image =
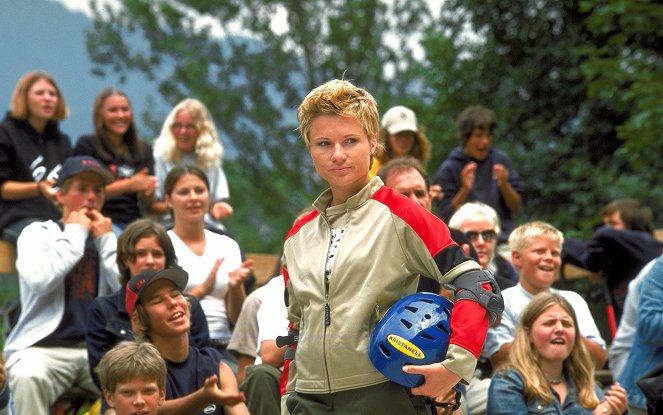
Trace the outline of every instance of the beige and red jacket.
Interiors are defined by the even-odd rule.
[[[325,268],[331,235],[331,228],[325,212],[332,196],[329,190],[321,194],[314,203],[315,210],[297,222],[288,234],[284,246],[284,271],[289,299],[288,316],[293,328],[300,331],[295,360],[286,363],[282,386],[301,393],[329,393],[371,386],[388,380],[372,366],[368,356],[369,337],[380,319],[393,303],[405,296],[415,292],[420,275],[431,276],[443,284],[450,283],[462,273],[481,269],[478,263],[465,255],[462,250],[451,238],[447,227],[440,219],[413,201],[384,186],[379,177],[375,177],[357,194],[343,205],[345,229],[332,267],[328,288],[325,282]],[[444,365],[467,383],[471,378],[487,332],[488,316],[485,309],[475,301],[461,300],[454,305],[451,319],[452,335]],[[325,303],[329,309],[329,325],[325,324]]]

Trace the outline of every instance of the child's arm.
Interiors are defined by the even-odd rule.
[[[223,405],[226,413],[233,415],[248,415],[248,411],[243,403],[244,399],[244,394],[238,391],[237,385],[232,372],[222,361],[219,365],[219,376],[215,375],[208,377],[205,382],[204,386],[192,393],[186,396],[170,400],[166,400],[159,410],[159,415],[188,415],[202,411],[209,404]],[[232,378],[232,383],[228,379],[228,370]],[[218,381],[221,376],[222,381]],[[234,382],[234,388],[231,386]]]
[[[244,402],[244,397],[243,393],[239,391],[238,385],[234,374],[229,366],[223,362],[219,362],[219,380],[220,388],[219,392],[229,394],[240,395],[242,400],[232,402],[228,401],[224,406],[224,413],[231,415],[249,415],[249,411]]]

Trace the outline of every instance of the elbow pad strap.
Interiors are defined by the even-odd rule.
[[[454,279],[453,284],[445,284],[444,287],[454,291],[455,301],[465,299],[474,301],[478,303],[488,311],[490,316],[490,325],[492,325],[502,313],[504,309],[504,303],[500,289],[491,273],[485,269],[480,271],[470,271],[463,274]],[[485,289],[480,285],[489,284],[492,290],[492,292]]]

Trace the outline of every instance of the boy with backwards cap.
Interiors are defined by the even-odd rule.
[[[222,355],[213,348],[197,348],[189,345],[190,314],[188,301],[182,293],[188,281],[188,274],[183,269],[168,268],[161,271],[147,270],[139,273],[128,282],[126,293],[126,308],[131,317],[133,330],[137,338],[145,337],[154,345],[166,362],[167,369],[166,386],[166,400],[159,412],[188,415],[193,413],[204,414],[248,415],[248,410],[244,403],[244,395],[239,392],[235,377],[229,366],[222,361]]]
[[[57,182],[56,199],[62,210],[62,219],[57,221],[34,222],[23,230],[18,239],[16,268],[19,276],[21,311],[19,320],[10,333],[5,345],[4,356],[16,414],[48,413],[50,407],[62,393],[76,385],[95,394],[100,394],[90,377],[85,340],[85,318],[88,306],[95,297],[109,294],[120,288],[115,260],[116,238],[111,231],[111,220],[100,213],[105,199],[105,185],[113,181],[113,175],[90,156],[68,158],[64,163]]]

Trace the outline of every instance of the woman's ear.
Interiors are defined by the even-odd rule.
[[[373,155],[374,155],[377,148],[377,142],[378,144],[377,136],[372,136],[373,137],[369,138],[370,154]]]

